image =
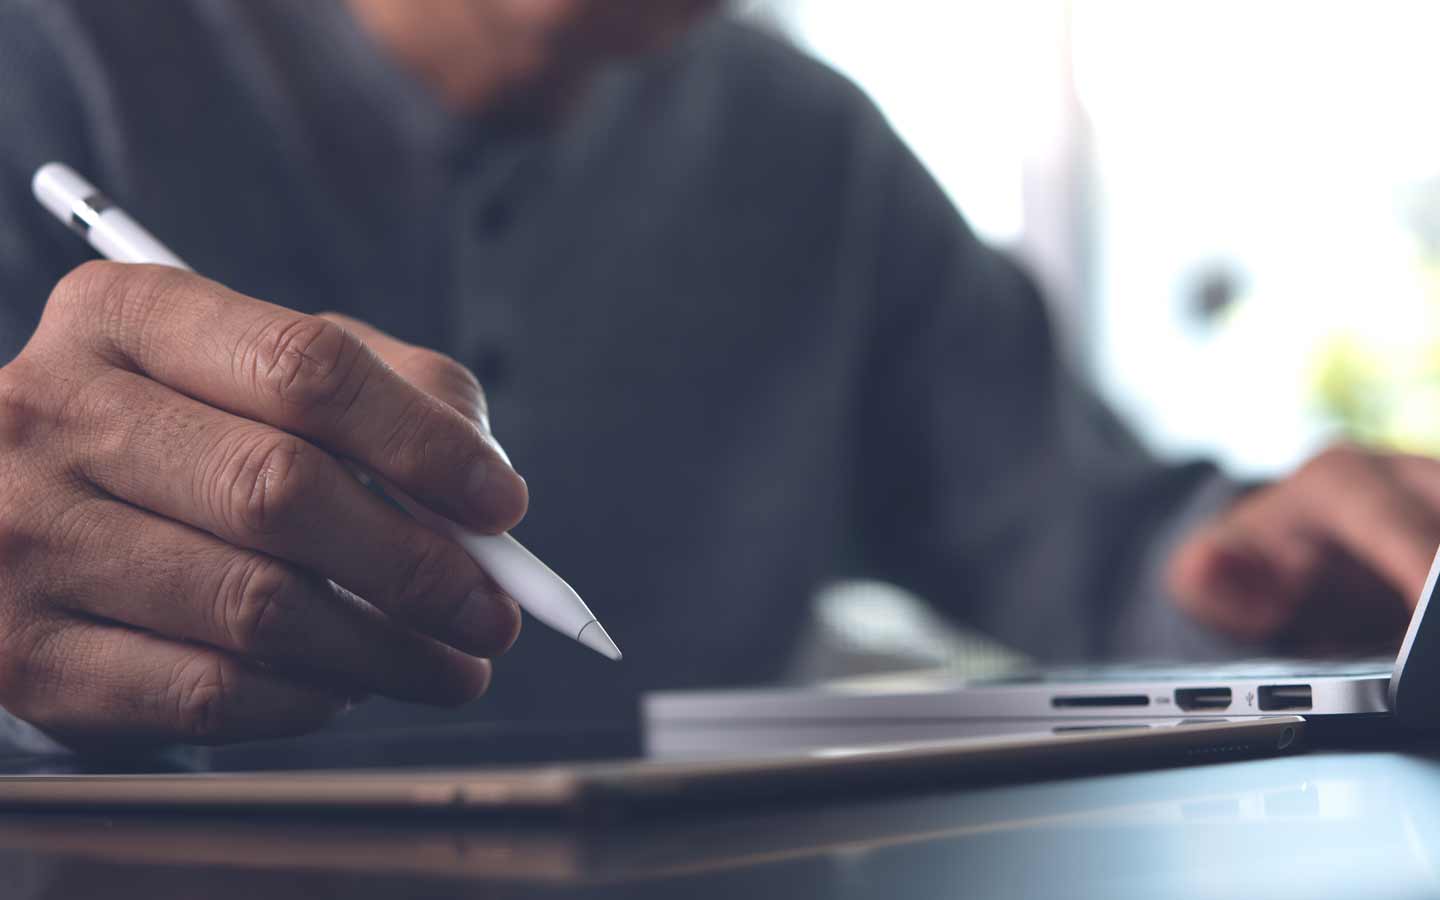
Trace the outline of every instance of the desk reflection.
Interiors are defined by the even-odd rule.
[[[557,896],[935,897],[1408,897],[1440,895],[1440,760],[1440,748],[1412,753],[1331,753],[812,807],[686,817],[617,826],[559,827],[532,821],[314,819],[17,815],[0,817],[0,865],[7,898],[209,898]]]

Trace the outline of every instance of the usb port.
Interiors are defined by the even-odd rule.
[[[1260,687],[1258,691],[1258,703],[1260,711],[1301,710],[1309,710],[1312,706],[1312,686],[1301,684],[1271,685]]]
[[[1223,710],[1228,708],[1232,701],[1232,691],[1229,687],[1181,688],[1175,691],[1175,705],[1183,711],[1211,710]]]

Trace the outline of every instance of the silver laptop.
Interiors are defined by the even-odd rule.
[[[1266,660],[1178,667],[1114,666],[1043,671],[998,681],[964,682],[933,673],[904,673],[798,688],[655,693],[645,698],[646,727],[670,730],[732,724],[808,727],[826,723],[905,723],[958,721],[1116,721],[1182,718],[1302,715],[1314,722],[1323,717],[1384,717],[1407,729],[1440,728],[1440,612],[1426,616],[1440,577],[1440,555],[1438,551],[1398,654],[1394,659],[1330,661]]]

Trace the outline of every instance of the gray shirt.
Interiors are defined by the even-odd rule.
[[[909,587],[947,613],[1042,658],[1087,659],[1123,653],[1184,655],[1211,644],[1171,610],[1156,568],[1184,522],[1229,489],[1208,464],[1168,465],[1152,459],[1061,358],[1034,283],[1008,258],[983,246],[870,102],[846,80],[771,36],[720,18],[704,23],[669,51],[609,68],[558,132],[529,138],[494,120],[456,120],[378,50],[337,3],[314,0],[0,0],[0,345],[11,355],[27,340],[52,284],[88,251],[28,198],[28,176],[39,163],[58,158],[86,173],[202,272],[241,291],[305,311],[339,310],[452,354],[475,369],[488,389],[496,432],[532,488],[531,513],[515,534],[578,587],[628,655],[615,666],[536,626],[498,664],[492,694],[462,713],[403,712],[412,718],[622,715],[640,690],[764,681],[780,674],[817,586],[834,576],[863,574]],[[358,717],[400,716],[382,703]]]

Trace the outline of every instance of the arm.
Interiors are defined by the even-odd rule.
[[[1002,640],[1039,657],[1077,659],[1114,655],[1191,656],[1233,652],[1233,647],[1179,615],[1164,588],[1163,561],[1187,526],[1227,503],[1234,489],[1210,464],[1164,465],[1153,458],[1079,378],[1056,346],[1046,311],[1032,281],[1008,259],[980,244],[918,162],[891,138],[878,243],[875,340],[862,416],[860,496],[861,563],[867,571],[908,588]]]
[[[76,159],[88,142],[79,111],[80,101],[34,8],[0,1],[0,83],[6,86],[0,93],[0,147],[0,365],[12,360],[33,332],[51,288],[64,273],[84,259],[83,249],[74,242],[67,243],[30,197],[28,187],[32,170],[50,159]],[[62,751],[62,747],[40,730],[0,709],[0,752],[48,754]]]
[[[55,29],[63,26],[58,7],[0,0],[0,111],[0,365],[13,359],[34,330],[50,290],[63,274],[88,257],[84,247],[48,220],[29,194],[29,183],[33,171],[48,160],[63,160],[89,171],[95,171],[93,130],[86,121],[84,95],[73,79],[56,41],[50,39]]]

